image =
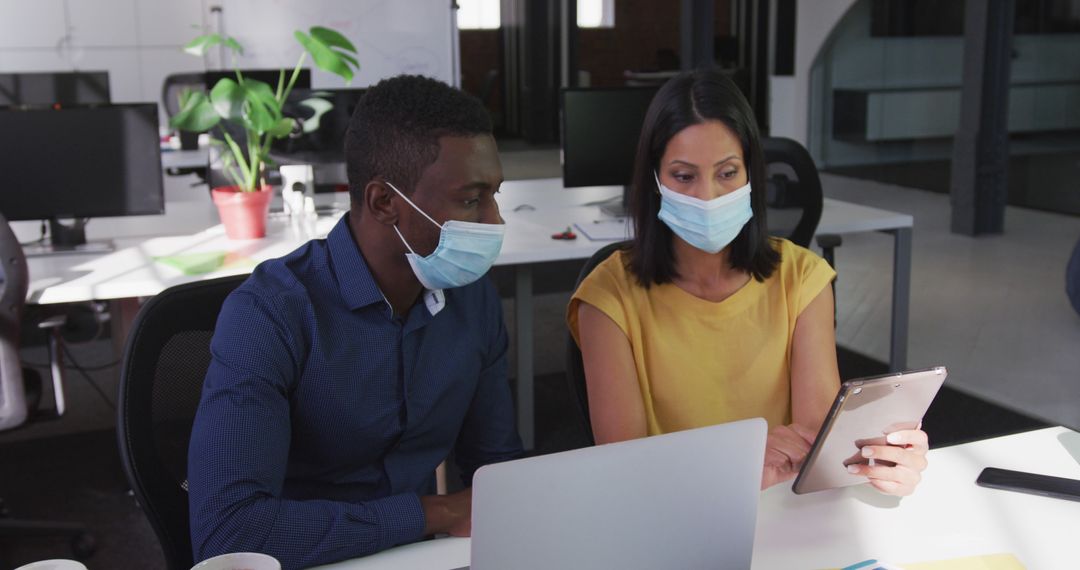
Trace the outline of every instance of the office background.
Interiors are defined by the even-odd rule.
[[[318,23],[336,25],[358,45],[362,69],[353,86],[364,86],[398,72],[424,73],[458,85],[481,98],[494,117],[507,179],[560,177],[557,92],[562,86],[617,86],[654,82],[705,57],[723,65],[747,92],[766,131],[803,142],[818,162],[826,196],[909,214],[915,219],[908,366],[947,365],[952,388],[995,405],[986,408],[956,407],[957,413],[997,414],[1014,421],[1009,411],[1052,424],[1080,425],[1080,320],[1065,296],[1065,266],[1080,234],[1080,5],[1065,0],[1017,0],[1012,50],[1009,107],[1008,203],[1003,232],[974,237],[951,232],[950,167],[963,87],[964,0],[717,0],[704,7],[705,19],[691,17],[704,3],[615,0],[494,1],[468,29],[458,29],[445,0],[273,1],[41,0],[0,0],[0,73],[20,71],[109,70],[113,101],[158,101],[166,74],[217,68],[216,52],[201,60],[178,50],[201,26],[235,35],[248,46],[251,68],[293,63],[297,52],[276,52],[288,30]],[[103,399],[77,369],[68,372],[69,412],[63,417],[0,433],[0,494],[18,515],[81,520],[93,526],[102,544],[91,568],[124,567],[129,555],[143,567],[154,568],[154,537],[126,491],[113,440],[114,413],[105,399],[115,398],[119,354],[109,328],[92,306],[67,307],[70,323],[65,331],[74,359],[107,395]],[[888,359],[891,263],[888,235],[849,235],[837,252],[838,343],[879,362]],[[536,349],[539,449],[547,452],[579,443],[564,382],[564,309],[579,262],[541,266],[537,274]],[[17,546],[0,541],[0,564],[66,555],[64,543],[45,538]],[[167,200],[205,200],[206,194],[191,175],[165,178]],[[41,333],[28,329],[22,358],[31,365],[47,362]],[[595,27],[570,28],[568,17],[581,11]],[[316,71],[315,87],[340,86],[333,78]],[[462,10],[483,12],[482,4],[459,0]],[[992,417],[956,417],[957,422],[994,422]],[[494,272],[507,295],[511,277]],[[51,309],[37,309],[28,318],[41,320]]]

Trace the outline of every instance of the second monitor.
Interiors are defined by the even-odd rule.
[[[569,88],[562,91],[562,120],[563,182],[565,187],[604,186],[623,186],[625,190],[631,182],[636,149],[647,109],[658,87],[623,87],[619,88]],[[625,206],[625,202],[610,209],[610,213],[619,214],[619,206]]]

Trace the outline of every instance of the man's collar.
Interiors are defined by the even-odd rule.
[[[350,310],[354,310],[383,301],[390,308],[389,302],[379,288],[370,271],[369,267],[352,235],[348,221],[350,215],[346,213],[332,229],[327,237],[327,241],[341,295]],[[443,290],[425,290],[422,296],[428,312],[432,317],[437,314],[446,306],[446,296]]]
[[[370,271],[369,267],[351,233],[348,221],[350,214],[346,213],[332,229],[326,238],[341,296],[350,310],[358,309],[376,303],[386,301]]]

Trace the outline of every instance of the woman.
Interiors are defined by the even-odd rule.
[[[674,77],[660,89],[649,107],[637,150],[630,201],[636,236],[630,246],[602,262],[582,283],[568,306],[568,324],[583,354],[592,427],[598,444],[761,416],[770,424],[762,488],[794,478],[839,388],[830,282],[836,275],[820,257],[786,240],[768,238],[765,221],[765,170],[758,133],[750,106],[732,82],[715,71],[694,71]],[[926,465],[927,437],[920,429],[892,433],[888,445],[866,445],[862,452],[876,463],[849,468],[885,494],[910,495]]]

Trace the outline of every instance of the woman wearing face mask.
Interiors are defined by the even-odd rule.
[[[787,240],[768,237],[765,221],[765,172],[758,132],[749,104],[731,81],[714,71],[694,71],[674,77],[660,89],[649,107],[638,145],[630,201],[636,236],[628,248],[614,253],[584,280],[568,305],[568,325],[583,354],[592,427],[597,443],[613,442],[761,416],[770,424],[762,488],[794,478],[839,388],[830,282],[836,275],[823,259]],[[865,446],[864,456],[876,458],[875,466],[856,465],[854,476],[865,476],[882,493],[910,495],[926,465],[927,437],[920,429],[893,433],[889,445]]]

